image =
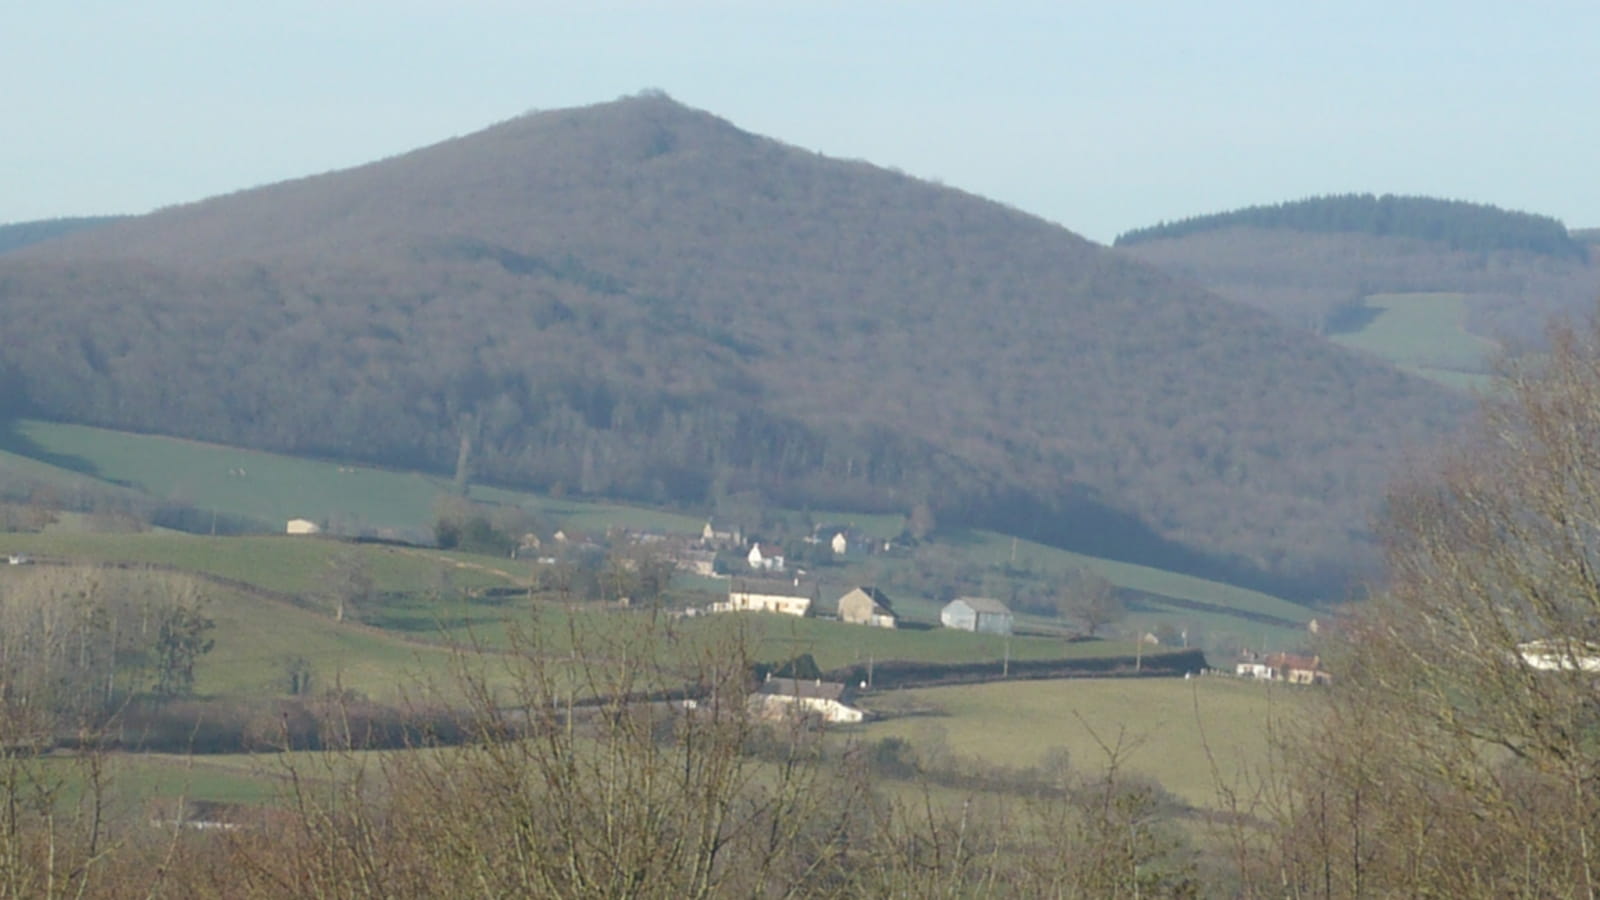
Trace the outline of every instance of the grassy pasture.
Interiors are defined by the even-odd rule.
[[[314,691],[338,687],[359,692],[379,702],[394,702],[415,694],[420,686],[448,683],[455,654],[450,649],[411,641],[382,630],[348,622],[334,622],[331,617],[292,605],[231,591],[212,591],[207,611],[217,625],[211,634],[216,647],[196,665],[196,693],[208,696],[260,696],[286,693],[288,659],[301,656],[311,664]]]
[[[290,518],[340,519],[371,527],[427,532],[431,529],[434,503],[440,494],[453,489],[449,479],[431,475],[328,462],[181,439],[25,419],[12,425],[12,449],[0,461],[37,479],[69,485],[86,476],[163,498],[252,518],[277,528]],[[524,507],[566,527],[596,532],[615,526],[698,534],[704,522],[695,517],[612,504],[582,502],[475,484],[470,491],[473,499]]]
[[[989,564],[1005,564],[1011,561],[1014,542],[1017,566],[1037,572],[1060,573],[1075,568],[1085,569],[1102,577],[1119,587],[1305,622],[1315,615],[1309,608],[1265,593],[1192,576],[1142,565],[1088,556],[1057,548],[988,531],[953,532],[947,539],[976,561]]]
[[[300,594],[315,591],[325,580],[332,561],[342,554],[354,554],[363,561],[377,591],[422,592],[437,584],[446,571],[453,586],[466,589],[518,584],[526,568],[498,558],[368,544],[356,544],[317,538],[278,536],[215,537],[166,532],[108,534],[54,533],[0,535],[0,551],[93,562],[141,562],[215,575],[283,593]]]
[[[56,490],[69,493],[83,488],[116,491],[116,486],[97,478],[6,449],[0,449],[0,476],[48,486]],[[139,492],[126,488],[122,488],[129,497],[137,496]]]
[[[1342,345],[1374,354],[1414,373],[1452,387],[1464,389],[1484,387],[1490,379],[1487,364],[1497,348],[1493,342],[1469,333],[1464,327],[1466,296],[1458,293],[1392,293],[1369,295],[1363,303],[1376,314],[1358,330],[1330,335],[1332,339]]]
[[[271,802],[280,796],[280,774],[275,771],[270,757],[240,756],[184,756],[165,754],[122,753],[112,756],[108,774],[118,794],[141,799],[184,799],[255,805]]]
[[[894,702],[935,707],[942,715],[895,718],[865,725],[863,736],[870,741],[893,735],[925,747],[941,743],[960,756],[1012,767],[1039,766],[1052,751],[1066,749],[1074,767],[1093,771],[1106,765],[1105,746],[1124,745],[1126,771],[1151,776],[1185,801],[1201,807],[1218,803],[1217,784],[1244,788],[1270,764],[1270,729],[1294,720],[1315,697],[1310,691],[1220,676],[1191,679],[1081,679],[1000,683],[922,689],[893,693]]]

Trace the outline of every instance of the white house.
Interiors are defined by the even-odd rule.
[[[1235,671],[1238,676],[1271,681],[1284,681],[1299,685],[1332,684],[1332,675],[1322,668],[1319,656],[1306,657],[1284,653],[1274,653],[1264,657],[1247,651],[1237,662]]]
[[[751,710],[760,717],[775,719],[814,717],[829,723],[860,723],[866,719],[865,711],[852,705],[853,693],[846,684],[816,680],[768,677],[760,689],[750,697]]]
[[[810,613],[813,601],[812,590],[795,584],[781,582],[773,584],[762,584],[738,583],[731,588],[728,601],[712,604],[712,612],[771,612],[804,617]]]
[[[844,531],[838,531],[832,538],[830,544],[833,553],[837,556],[843,556],[847,555],[848,547],[848,539]]]
[[[770,544],[756,543],[751,548],[747,557],[748,563],[753,570],[762,571],[784,571],[785,563],[781,548],[776,545]]]
[[[1273,679],[1273,669],[1263,661],[1255,660],[1242,660],[1236,663],[1236,674],[1241,677],[1269,680]]]
[[[322,529],[315,521],[301,518],[287,520],[286,527],[286,533],[292,535],[312,535],[319,534]]]
[[[702,542],[705,546],[714,548],[733,547],[743,543],[742,530],[736,525],[708,520],[702,530]]]

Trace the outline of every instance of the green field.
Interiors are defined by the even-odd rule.
[[[421,592],[438,585],[447,572],[450,584],[460,589],[514,585],[525,582],[528,568],[509,560],[438,551],[352,543],[314,537],[264,536],[214,537],[168,532],[109,534],[53,533],[35,534],[18,533],[0,534],[0,552],[21,552],[43,559],[53,558],[97,562],[141,562],[187,570],[245,582],[271,591],[299,594],[315,591],[327,576],[334,558],[349,554],[363,562],[376,590],[383,592]]]
[[[0,462],[18,467],[18,473],[63,486],[80,483],[83,476],[137,490],[149,496],[254,519],[273,529],[292,518],[342,522],[365,528],[390,529],[417,534],[430,534],[436,499],[453,488],[449,479],[423,474],[327,462],[180,439],[24,419],[12,425],[11,445]],[[470,492],[473,499],[522,507],[571,529],[600,531],[616,526],[698,534],[704,519],[612,504],[580,502],[474,484]]]
[[[1049,754],[1065,749],[1076,769],[1095,772],[1107,763],[1106,746],[1124,745],[1126,771],[1154,777],[1177,796],[1198,807],[1218,804],[1218,784],[1245,790],[1270,764],[1270,727],[1292,721],[1315,696],[1311,691],[1221,676],[1188,679],[1084,679],[1002,683],[922,689],[885,695],[895,703],[933,708],[940,714],[889,719],[864,726],[867,739],[897,736],[924,748],[940,743],[959,756],[1011,767],[1040,766]]]
[[[1365,306],[1376,313],[1360,330],[1330,335],[1331,339],[1345,346],[1374,354],[1416,374],[1449,386],[1463,389],[1482,388],[1489,382],[1488,365],[1497,348],[1493,342],[1469,333],[1465,328],[1466,297],[1458,293],[1394,293],[1369,295],[1364,301]]]
[[[339,689],[354,691],[380,702],[395,702],[418,695],[425,686],[445,684],[450,678],[455,655],[449,648],[407,640],[393,633],[349,622],[336,622],[327,615],[280,602],[223,590],[210,592],[207,611],[216,624],[213,650],[201,659],[195,670],[195,691],[202,696],[244,696],[281,695],[287,691],[287,661],[298,656],[310,663],[314,690]]]
[[[1064,572],[1074,568],[1085,569],[1101,576],[1119,587],[1274,616],[1295,621],[1308,621],[1315,614],[1309,608],[1264,593],[1201,578],[1142,565],[1092,557],[987,531],[959,532],[951,540],[979,561],[996,564],[1009,562],[1015,544],[1017,565],[1037,571]]]

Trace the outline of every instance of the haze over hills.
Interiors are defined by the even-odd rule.
[[[834,160],[763,138],[658,95],[535,115],[369,165],[229,195],[41,242],[0,256],[0,311],[8,326],[0,357],[0,410],[317,455],[448,470],[463,457],[488,480],[710,508],[760,496],[794,506],[903,511],[925,501],[943,518],[996,527],[1075,549],[1301,593],[1327,589],[1364,559],[1366,521],[1404,448],[1420,446],[1456,421],[1465,404],[1455,395],[996,203],[859,162]]]
[[[1218,213],[1135,230],[1117,238],[1116,247],[1130,257],[1200,283],[1219,294],[1267,310],[1287,322],[1319,332],[1333,332],[1362,317],[1364,298],[1376,294],[1461,294],[1466,314],[1463,326],[1488,340],[1537,341],[1551,316],[1590,311],[1600,296],[1600,268],[1592,263],[1594,233],[1572,232],[1553,218],[1482,205],[1422,197],[1339,195]]]

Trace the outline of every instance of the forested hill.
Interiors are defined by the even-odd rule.
[[[33,244],[119,221],[127,217],[119,216],[99,216],[95,217],[60,218],[0,225],[0,254]]]
[[[1397,458],[1454,422],[1462,403],[1438,388],[1180,282],[1044,221],[968,194],[780,144],[657,95],[539,114],[366,166],[233,194],[37,244],[0,257],[0,371],[20,374],[20,396],[34,415],[302,453],[452,471],[462,447],[481,478],[579,494],[619,496],[706,509],[759,497],[793,506],[904,511],[926,501],[941,521],[982,523],[1078,549],[1281,589],[1327,586],[1364,557],[1366,525]]]
[[[1130,231],[1117,237],[1114,243],[1120,247],[1232,228],[1286,229],[1305,232],[1362,234],[1383,237],[1406,237],[1442,242],[1453,249],[1475,251],[1518,250],[1565,258],[1583,258],[1587,251],[1571,237],[1560,220],[1545,216],[1505,210],[1489,205],[1414,196],[1347,194],[1320,197],[1199,216]]]

